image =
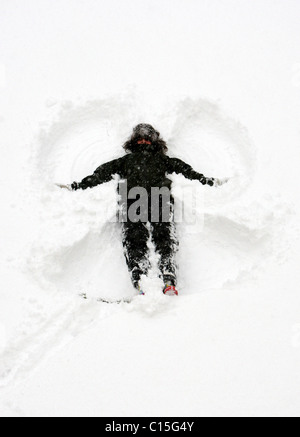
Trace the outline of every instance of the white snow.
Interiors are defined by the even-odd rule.
[[[299,189],[299,28],[300,8],[297,0],[228,1],[114,0],[98,2],[34,0],[22,1],[0,2],[0,37],[5,43],[0,49],[1,210],[0,223],[1,240],[0,347],[0,416],[300,416]],[[182,190],[193,188],[199,199],[196,225],[179,223],[180,249],[178,256],[180,298],[173,299],[162,295],[156,267],[144,281],[146,296],[135,298],[122,251],[119,225],[113,221],[116,205],[116,180],[91,190],[72,193],[58,189],[53,183],[78,181],[94,171],[97,166],[122,154],[121,145],[130,134],[133,126],[140,122],[152,123],[169,143],[170,155],[180,157],[208,176],[231,177],[230,183],[218,189],[201,186],[174,175],[174,195],[180,197]],[[110,305],[97,302],[97,298],[113,299],[134,298],[130,304]],[[191,216],[191,205],[187,200],[178,206]],[[88,301],[78,296],[86,292]]]

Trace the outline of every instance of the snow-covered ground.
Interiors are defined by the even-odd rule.
[[[300,8],[298,0],[225,0],[127,0],[63,0],[56,2],[48,0],[0,0],[0,127],[1,137],[0,296],[0,416],[300,416],[300,392],[299,197],[300,35],[299,30]],[[229,184],[219,189],[203,187],[174,176],[174,192],[177,196],[186,188],[199,193],[198,228],[185,222],[177,225],[181,243],[178,257],[180,298],[164,297],[154,268],[145,283],[146,297],[135,297],[130,304],[110,305],[97,302],[97,297],[109,299],[131,298],[134,294],[123,257],[119,225],[111,220],[115,213],[116,181],[89,191],[72,193],[55,188],[54,182],[70,183],[92,173],[98,165],[122,154],[121,145],[139,121],[154,124],[168,142],[171,155],[180,157],[208,176],[231,177]],[[189,212],[190,205],[186,198],[183,209]],[[89,299],[84,301],[79,294],[86,293]]]

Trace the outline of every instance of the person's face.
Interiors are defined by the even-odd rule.
[[[139,139],[138,142],[139,145],[150,145],[152,144],[151,141],[144,139]]]

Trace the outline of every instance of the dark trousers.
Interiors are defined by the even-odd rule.
[[[163,281],[172,285],[176,286],[177,279],[176,274],[177,269],[175,259],[178,248],[178,241],[176,235],[175,223],[171,219],[170,222],[156,223],[145,223],[139,222],[135,223],[129,222],[123,223],[123,243],[126,260],[132,279],[134,286],[137,288],[142,275],[147,275],[150,266],[148,244],[150,237],[153,242],[157,253],[159,256],[159,267]]]

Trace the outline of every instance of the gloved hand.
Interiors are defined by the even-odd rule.
[[[222,179],[215,178],[214,181],[214,186],[217,187],[221,186],[227,183],[229,183],[227,182],[231,179],[229,178],[220,178]]]
[[[62,189],[66,189],[70,191],[72,191],[72,186],[69,184],[55,184],[56,186]]]

